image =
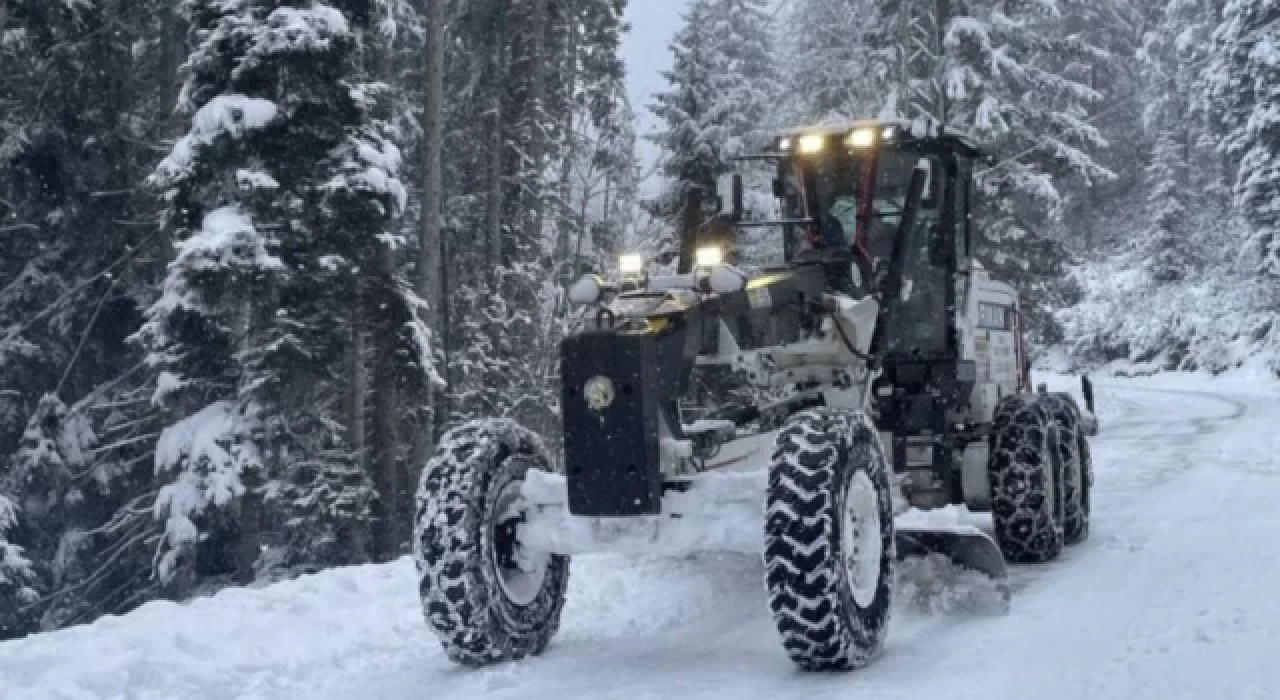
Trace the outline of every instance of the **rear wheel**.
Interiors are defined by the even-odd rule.
[[[477,421],[448,432],[424,469],[417,497],[414,555],[420,578],[420,594],[427,622],[437,634],[450,660],[473,667],[542,653],[558,628],[568,580],[569,558],[523,548],[517,537],[523,514],[522,484],[530,469],[548,469],[549,460],[537,437],[511,421]]]
[[[874,426],[863,412],[823,409],[794,415],[779,434],[771,466],[766,504],[765,545],[766,584],[770,608],[786,652],[795,663],[807,670],[851,670],[864,666],[881,651],[889,621],[894,561],[894,526],[888,469]]]
[[[1065,545],[1075,545],[1088,539],[1090,525],[1090,505],[1091,467],[1087,441],[1079,408],[1071,396],[1064,393],[1054,393],[1047,396],[1046,401],[1058,430],[1058,456],[1062,468],[1063,518],[1064,539]]]
[[[1004,398],[997,408],[992,430],[988,471],[991,489],[993,523],[997,541],[1006,559],[1013,562],[1029,563],[1050,561],[1058,557],[1064,544],[1061,475],[1058,456],[1058,428],[1051,416],[1047,401],[1041,396],[1020,394]]]

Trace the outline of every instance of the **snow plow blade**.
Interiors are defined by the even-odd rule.
[[[927,528],[899,524],[896,528],[897,558],[922,557],[935,553],[948,557],[955,566],[985,574],[993,583],[996,589],[1007,601],[1010,596],[1007,564],[997,544],[985,533],[975,527],[961,526],[947,529]]]

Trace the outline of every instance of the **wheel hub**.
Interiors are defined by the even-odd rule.
[[[842,521],[841,544],[843,558],[854,602],[861,608],[868,608],[874,601],[879,584],[883,545],[877,491],[869,476],[864,472],[860,471],[854,474],[846,494]]]
[[[490,528],[492,564],[503,593],[512,604],[523,607],[533,603],[541,589],[546,578],[551,555],[547,553],[531,552],[522,546],[518,538],[518,527],[524,518],[521,490],[522,482],[514,481],[505,485],[496,499],[493,520]]]

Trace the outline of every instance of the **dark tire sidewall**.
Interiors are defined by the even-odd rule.
[[[1006,560],[1027,563],[1050,561],[1059,555],[1063,546],[1062,515],[1063,483],[1057,447],[1060,436],[1043,399],[1037,395],[1018,395],[1004,398],[997,410],[990,440],[989,478],[991,486],[992,514],[997,540]],[[1045,486],[1053,485],[1051,494]]]
[[[437,634],[448,656],[456,662],[474,666],[522,658],[543,652],[559,627],[569,572],[568,557],[552,556],[535,599],[526,606],[515,605],[506,595],[494,564],[492,520],[498,497],[505,485],[522,480],[529,469],[549,469],[549,462],[536,437],[513,423],[496,421],[466,424],[447,433],[423,472],[418,497],[414,552],[420,578],[419,590],[427,622]]]
[[[1058,450],[1062,464],[1064,542],[1068,545],[1078,544],[1088,538],[1090,526],[1090,455],[1088,449],[1087,437],[1082,429],[1082,416],[1074,399],[1069,394],[1055,393],[1049,395],[1048,401],[1052,417],[1057,426],[1060,440]]]
[[[868,419],[859,412],[824,409],[794,415],[778,436],[778,446],[771,469],[766,528],[766,586],[777,627],[791,659],[806,670],[849,670],[862,667],[881,651],[889,622],[895,559],[892,503],[887,463],[879,448],[878,438]],[[881,543],[881,551],[875,596],[865,609],[854,600],[853,583],[843,558],[843,516],[856,475],[865,474],[876,491]],[[822,448],[801,448],[790,437],[796,429],[813,431],[834,447],[827,459],[812,459]],[[821,541],[827,554],[807,576],[781,575],[777,572],[802,569],[808,559],[796,551]],[[826,611],[822,622],[796,626],[796,616],[787,614],[788,601],[796,601],[811,614],[818,610]],[[797,518],[778,519],[773,504],[784,500],[808,507],[821,502],[820,508],[803,513]],[[786,456],[800,455],[816,478],[793,478]],[[808,483],[802,494],[782,483]],[[823,587],[812,586],[809,578],[826,581]]]

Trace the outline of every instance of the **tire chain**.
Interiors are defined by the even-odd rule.
[[[547,468],[546,450],[537,436],[509,420],[471,421],[446,433],[423,471],[418,490],[413,554],[420,577],[419,590],[426,620],[439,637],[449,659],[464,665],[478,666],[540,654],[558,629],[568,575],[568,557],[553,556],[538,597],[527,607],[515,609],[501,598],[501,587],[486,551],[491,545],[487,523],[481,522],[482,515],[493,507],[500,486],[530,468]]]
[[[1046,478],[1053,478],[1052,444],[1049,438],[1052,419],[1043,399],[1035,395],[1017,395],[1004,398],[995,413],[990,446],[989,478],[991,483],[992,513],[997,540],[1006,559],[1013,562],[1030,563],[1050,561],[1060,554],[1063,544],[1063,533],[1056,515],[1056,504],[1049,502]]]

